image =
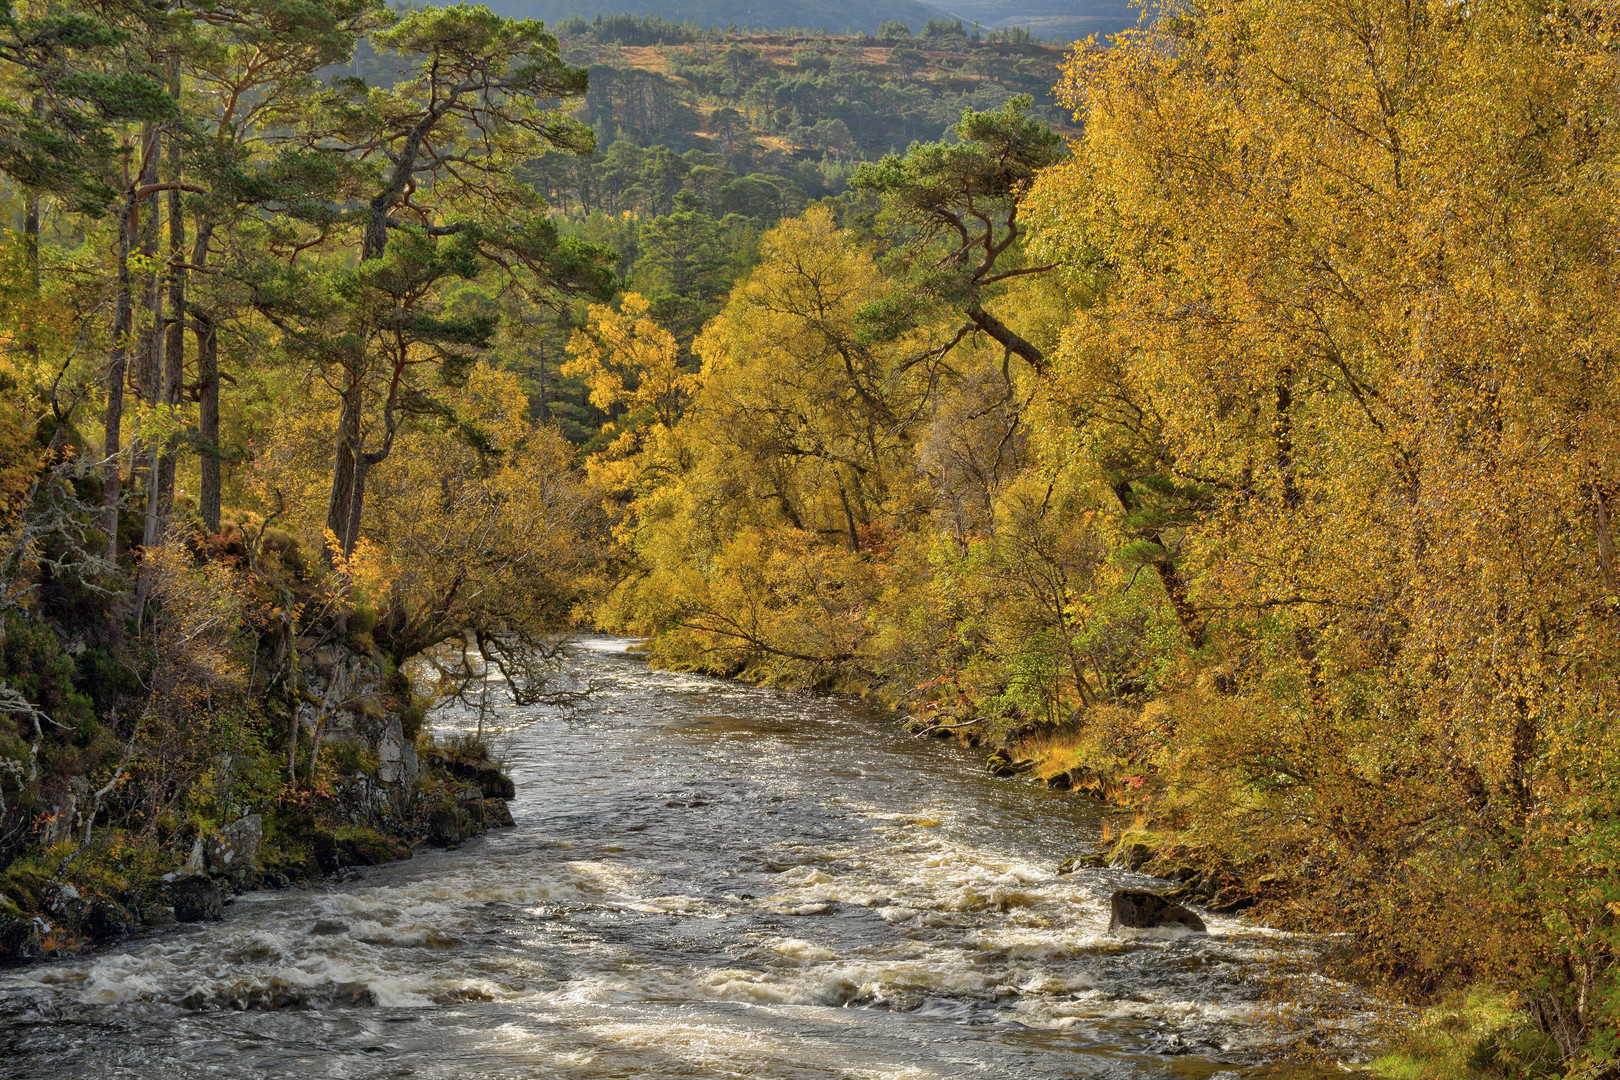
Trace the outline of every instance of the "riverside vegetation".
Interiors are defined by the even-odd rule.
[[[1466,1001],[1422,1029],[1391,1072],[1607,1076],[1618,1069],[1616,714],[1620,603],[1612,519],[1620,494],[1620,377],[1614,358],[1615,64],[1613,12],[1581,3],[1180,5],[1104,50],[1076,47],[1059,84],[1079,134],[1056,134],[1025,95],[967,109],[948,136],[853,166],[847,192],[815,202],[728,159],[714,108],[687,126],[720,161],[621,144],[642,178],[609,198],[591,177],[588,80],[544,29],[461,6],[396,16],[353,4],[16,10],[0,30],[11,94],[0,156],[21,222],[6,246],[5,500],[5,895],[41,907],[180,867],[198,841],[253,810],[289,858],[346,829],[457,831],[457,793],[443,779],[403,785],[428,685],[456,694],[487,655],[521,694],[540,695],[552,636],[576,621],[651,636],[654,662],[800,688],[862,690],[908,712],[918,729],[1007,744],[996,765],[1100,792],[1130,808],[1148,868],[1191,867],[1277,925],[1345,934],[1344,969],[1414,1002]],[[346,74],[360,38],[399,61],[372,85]]]

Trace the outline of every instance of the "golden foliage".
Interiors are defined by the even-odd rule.
[[[1245,858],[1270,861],[1298,885],[1286,902],[1299,922],[1362,931],[1367,966],[1427,988],[1453,979],[1505,979],[1523,988],[1566,1056],[1579,1055],[1603,1013],[1593,988],[1612,977],[1607,909],[1620,879],[1620,849],[1610,841],[1620,628],[1610,520],[1620,489],[1620,392],[1614,271],[1617,58],[1598,10],[1511,3],[1466,7],[1380,3],[1350,7],[1309,1],[1189,9],[1105,52],[1076,51],[1065,88],[1086,128],[1071,160],[1041,177],[1034,198],[1047,250],[1076,275],[1106,270],[1106,299],[1074,318],[1055,363],[1054,408],[1074,426],[1047,437],[1155,457],[1208,494],[1186,534],[1194,603],[1216,623],[1203,678],[1174,698],[1179,767],[1201,787],[1187,809],[1203,836]]]

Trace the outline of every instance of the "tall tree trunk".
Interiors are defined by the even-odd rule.
[[[135,369],[131,374],[132,385],[140,398],[150,403],[158,400],[163,344],[161,303],[163,279],[156,269],[160,228],[159,197],[155,192],[140,201],[137,234],[140,254],[143,258],[142,303],[144,315],[140,322]],[[149,124],[142,137],[142,155],[143,167],[139,180],[141,186],[157,185],[159,179],[158,158],[161,152],[161,130]]]
[[[169,314],[166,321],[160,401],[168,408],[177,409],[181,400],[185,360],[186,256],[186,235],[180,190],[176,188],[168,191],[168,255],[170,262],[168,281]],[[176,446],[171,442],[155,448],[156,484],[155,519],[148,527],[153,532],[149,545],[159,541],[171,518],[176,478]],[[177,182],[181,176],[179,141],[171,139],[169,151],[170,180]],[[178,71],[171,66],[172,92],[178,97]]]
[[[106,558],[116,561],[121,484],[119,461],[124,391],[133,318],[132,284],[129,265],[132,232],[135,227],[136,201],[134,185],[126,183],[126,192],[119,218],[117,240],[117,278],[112,346],[106,381],[107,402],[104,423],[103,453],[105,457],[102,527],[106,535]]]
[[[41,294],[42,277],[41,273],[39,240],[40,228],[40,201],[38,193],[29,188],[24,195],[23,226],[24,249],[27,266],[29,295],[31,299],[37,302]],[[40,356],[36,311],[30,311],[24,337],[23,346],[36,365]],[[36,118],[41,117],[44,110],[43,96],[35,94],[32,105]]]
[[[133,386],[139,397],[151,404],[160,403],[163,351],[165,344],[163,302],[164,278],[157,269],[160,229],[160,195],[153,193],[145,198],[140,220],[139,241],[143,264],[142,306],[145,313],[141,319]],[[142,547],[148,550],[156,544],[158,446],[152,445],[133,449],[134,460],[139,461],[144,454],[146,465],[146,498]],[[141,186],[156,185],[159,181],[159,158],[161,154],[162,129],[149,125],[143,136]],[[137,623],[144,606],[145,582],[144,575],[136,597]]]
[[[219,444],[219,405],[218,328],[211,312],[189,301],[187,306],[192,318],[197,352],[197,378],[199,409],[199,512],[211,534],[220,530],[222,493],[221,460]],[[206,266],[213,223],[205,217],[199,220],[191,262],[197,266]]]
[[[347,373],[350,380],[342,396],[339,421],[335,439],[334,473],[330,494],[326,526],[339,546],[336,552],[328,550],[327,557],[329,563],[334,555],[345,551],[350,530],[350,519],[355,499],[357,467],[360,447],[363,400],[363,374],[352,370]]]
[[[344,556],[352,554],[358,541],[364,502],[365,483],[371,467],[380,460],[380,456],[362,452],[355,455],[355,464],[346,532],[340,535]]]
[[[40,207],[38,194],[30,190],[25,195],[23,222],[24,251],[29,279],[28,283],[30,297],[37,302],[41,291],[41,272],[39,256]],[[31,310],[25,330],[23,345],[31,359],[37,363],[40,355],[37,321]]]
[[[1277,371],[1275,386],[1275,405],[1276,413],[1273,424],[1274,460],[1279,476],[1284,507],[1291,511],[1298,507],[1300,499],[1294,473],[1294,452],[1291,409],[1293,372],[1291,367],[1285,366]]]

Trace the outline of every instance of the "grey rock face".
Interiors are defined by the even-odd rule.
[[[259,846],[262,839],[262,820],[258,813],[241,818],[222,828],[204,843],[204,865],[207,872],[213,876],[238,877],[252,872],[256,865]]]

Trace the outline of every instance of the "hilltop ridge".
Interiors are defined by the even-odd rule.
[[[951,0],[937,5],[912,0],[761,0],[504,0],[494,0],[490,8],[507,16],[542,19],[550,25],[571,17],[590,18],[623,14],[657,17],[674,24],[693,24],[704,29],[733,27],[772,31],[798,28],[839,33],[877,34],[885,23],[901,22],[920,33],[929,20],[959,19],[970,29],[976,22],[985,30],[1018,27],[1048,42],[1062,44],[1095,34],[1101,38],[1135,24],[1138,14],[1128,0]]]

